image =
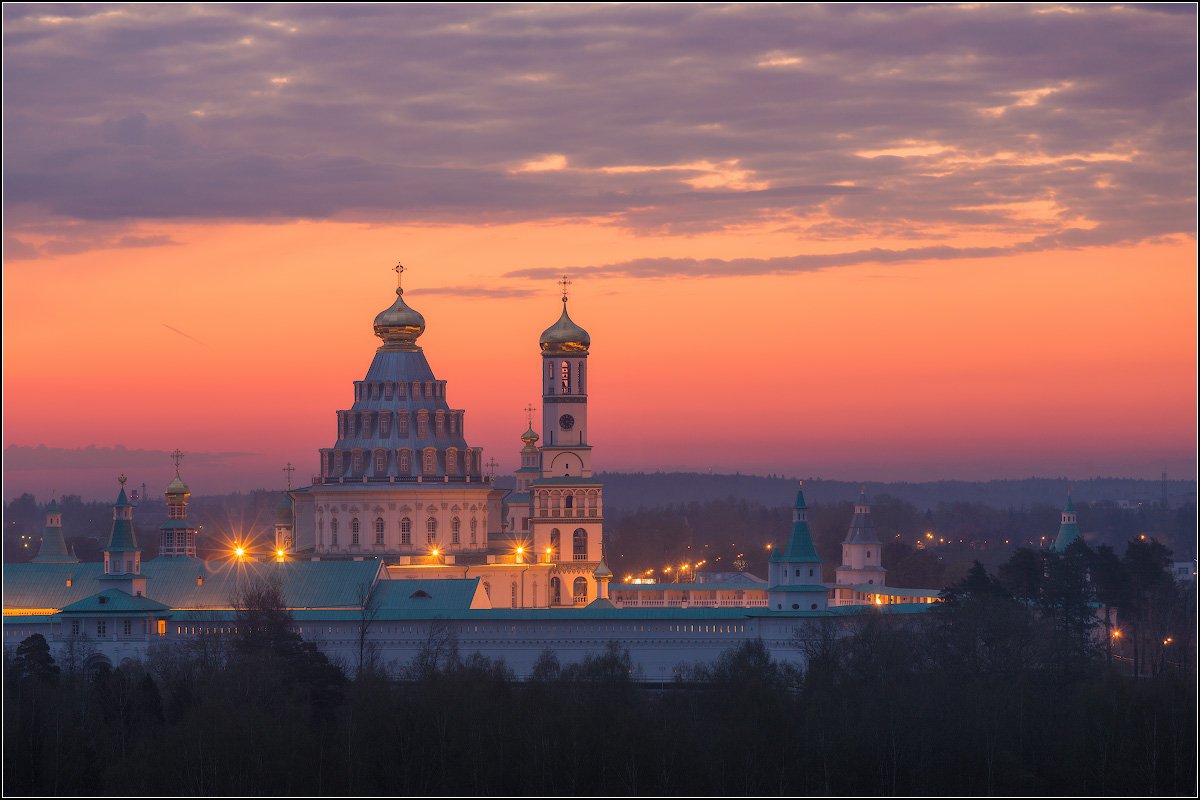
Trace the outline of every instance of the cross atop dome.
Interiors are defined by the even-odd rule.
[[[407,268],[403,266],[399,261],[393,269],[397,275],[397,286],[399,290],[402,290],[402,276],[403,272],[405,272]]]
[[[562,301],[566,304],[568,297],[568,288],[572,283],[567,275],[563,275],[561,279],[557,282],[562,288]]]
[[[396,299],[390,307],[377,315],[374,321],[374,333],[384,341],[380,350],[416,352],[420,349],[415,340],[422,335],[425,329],[425,320],[421,314],[407,305],[403,299],[402,274],[408,269],[398,261],[392,269],[397,275]]]
[[[177,477],[179,475],[180,465],[184,457],[184,453],[177,448],[170,455],[175,465]]]

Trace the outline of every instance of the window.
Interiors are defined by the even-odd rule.
[[[358,545],[360,542],[360,523],[358,518],[353,518],[351,523],[352,541],[352,545]]]
[[[561,605],[561,582],[560,578],[556,576],[551,578],[550,585],[550,592],[551,596],[550,601],[552,605]]]
[[[433,544],[436,540],[437,528],[437,520],[433,517],[429,517],[426,524],[427,534],[427,543]]]
[[[96,624],[96,628],[97,636],[106,636],[106,621],[102,620],[98,620]]]
[[[132,633],[132,621],[126,618],[123,622],[123,636],[130,636]]]
[[[383,545],[384,543],[385,526],[384,521],[381,517],[376,519],[375,524],[375,541],[376,545]]]
[[[331,535],[331,545],[335,547],[338,543],[338,520],[334,518],[330,521]]]
[[[813,569],[809,569],[809,577],[814,577],[814,571]]]
[[[514,609],[518,607],[518,590],[517,583],[513,582],[511,585],[511,605]]]
[[[375,472],[377,476],[385,474],[386,466],[386,451],[378,450],[375,455]]]
[[[561,535],[559,529],[553,528],[550,533],[550,544],[552,551],[552,558],[556,561],[559,559],[561,543]]]
[[[573,507],[574,496],[569,494],[564,497],[564,509],[572,509]]]
[[[71,621],[71,636],[76,637],[80,635],[80,621],[76,619]]]
[[[576,528],[573,534],[573,560],[587,560],[588,552],[588,541],[587,532],[581,528]]]
[[[436,451],[431,448],[424,450],[424,461],[423,466],[425,474],[430,474],[435,471],[436,461]]]
[[[577,366],[577,393],[582,394],[585,392],[584,374],[584,362],[580,361]]]
[[[586,604],[588,595],[587,583],[586,579],[582,577],[577,577],[573,583],[573,600],[575,604]]]
[[[470,538],[471,544],[477,544],[477,520],[473,517],[470,522]]]
[[[456,517],[452,519],[451,526],[451,540],[452,544],[459,544],[460,542],[461,521]]]
[[[163,636],[166,634],[166,620],[162,619],[157,621],[157,631],[158,635]]]
[[[409,416],[407,412],[400,412],[397,419],[398,435],[405,437],[409,435]]]
[[[568,394],[570,391],[570,366],[568,361],[561,362],[560,381],[560,388],[561,394]]]
[[[411,471],[411,456],[409,450],[400,450],[398,469],[401,474],[409,474]]]
[[[424,411],[419,411],[417,419],[417,438],[424,438],[428,436],[428,412]]]
[[[401,545],[411,545],[411,541],[412,523],[410,518],[404,517],[401,521],[400,525],[401,535]]]
[[[353,474],[360,474],[362,470],[362,452],[355,450],[352,455],[352,470]]]
[[[446,474],[453,475],[457,473],[458,461],[458,454],[456,448],[448,448],[446,452]]]

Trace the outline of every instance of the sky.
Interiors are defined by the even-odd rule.
[[[1192,5],[158,5],[4,5],[4,494],[113,496],[120,471],[157,494],[173,475],[169,451],[185,451],[183,472],[198,495],[283,486],[286,462],[307,482],[378,345],[370,323],[394,298],[394,263],[405,263],[405,298],[427,318],[423,348],[453,407],[466,409],[466,438],[507,472],[517,467],[525,404],[540,405],[537,336],[559,316],[558,277],[571,276],[571,316],[591,333],[590,430],[597,469],[710,471],[871,480],[1196,476],[1196,8]]]

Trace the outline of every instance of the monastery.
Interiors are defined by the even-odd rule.
[[[175,452],[176,473],[165,489],[169,517],[159,531],[159,556],[144,561],[122,476],[103,562],[80,563],[64,544],[59,510],[51,504],[40,552],[30,563],[4,564],[4,645],[10,649],[32,633],[42,633],[58,655],[68,650],[94,662],[114,663],[143,657],[152,645],[236,634],[235,594],[260,579],[278,581],[299,633],[349,668],[365,637],[383,662],[404,663],[435,640],[454,639],[460,651],[501,658],[519,675],[528,674],[541,651],[552,648],[564,664],[598,652],[614,639],[628,649],[643,680],[666,680],[688,664],[714,660],[721,651],[749,639],[761,638],[776,658],[802,663],[801,643],[821,622],[870,613],[918,613],[937,600],[938,590],[889,589],[868,501],[859,497],[833,584],[825,584],[810,531],[802,486],[797,492],[790,536],[771,556],[767,580],[742,574],[687,583],[614,585],[605,559],[603,485],[595,478],[588,422],[589,333],[571,319],[564,277],[561,315],[540,337],[541,435],[534,430],[532,415],[523,434],[514,492],[498,488],[484,466],[482,451],[467,442],[463,410],[452,408],[419,343],[426,320],[405,302],[401,286],[393,303],[373,320],[380,343],[363,379],[354,383],[351,406],[337,412],[336,440],[318,453],[319,471],[308,485],[282,494],[275,522],[275,552],[266,560],[250,556],[240,545],[221,559],[201,560],[187,510],[190,489],[180,474],[181,453]]]

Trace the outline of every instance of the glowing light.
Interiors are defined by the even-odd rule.
[[[874,599],[875,604],[878,605],[882,605],[882,600],[880,596],[876,595]]]
[[[1118,639],[1122,636],[1122,632],[1118,629],[1114,629],[1111,634],[1112,638]]]
[[[438,557],[440,554],[439,550],[435,548],[431,551],[431,555],[434,557]]]
[[[277,557],[282,558],[284,557],[284,550],[280,549],[277,549],[276,553]]]
[[[1146,541],[1147,538],[1145,534],[1140,534],[1139,536],[1139,540],[1142,541]]]
[[[524,552],[524,548],[520,546],[516,548],[516,553],[518,556],[523,554]]]
[[[240,558],[244,557],[245,553],[245,548],[240,545],[236,545],[234,551],[236,557]]]

